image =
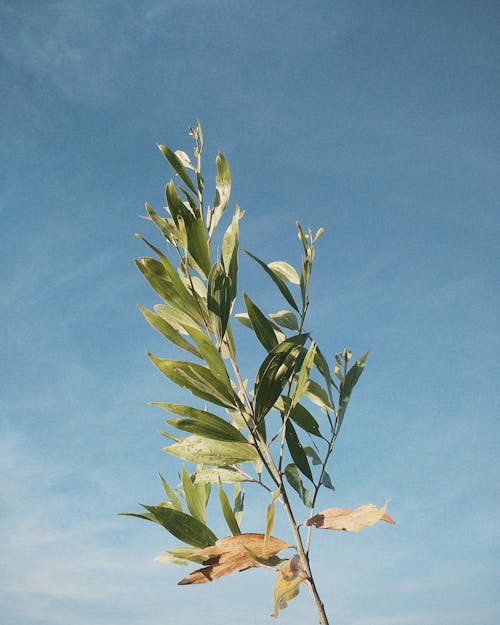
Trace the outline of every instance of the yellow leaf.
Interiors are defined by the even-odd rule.
[[[329,508],[310,518],[305,524],[309,526],[313,525],[318,528],[358,532],[366,526],[372,526],[381,519],[391,524],[395,524],[395,522],[386,512],[389,500],[379,509],[373,504],[365,504],[353,510],[338,508]]]
[[[287,607],[289,601],[296,597],[299,593],[299,587],[301,582],[307,580],[307,575],[302,567],[298,553],[279,568],[274,589],[274,610],[271,616],[278,617],[278,611]]]
[[[215,545],[197,551],[191,555],[195,557],[206,556],[205,567],[194,571],[177,584],[182,585],[206,583],[232,573],[253,567],[262,566],[252,556],[250,552],[261,558],[269,558],[290,545],[272,536],[268,538],[266,546],[264,544],[265,534],[247,533],[225,537],[216,541]]]

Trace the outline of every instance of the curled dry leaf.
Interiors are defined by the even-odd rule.
[[[373,504],[365,504],[353,510],[338,508],[333,508],[327,509],[312,517],[304,524],[309,526],[313,525],[318,528],[357,532],[366,526],[372,526],[381,519],[391,524],[395,524],[395,522],[386,512],[389,500],[379,509]]]
[[[298,553],[280,567],[278,571],[274,589],[274,610],[271,616],[277,617],[280,609],[286,608],[289,601],[298,595],[300,583],[307,579],[307,575],[302,567]]]
[[[264,534],[246,533],[237,535],[225,537],[216,541],[215,545],[200,550],[192,555],[200,557],[207,556],[203,568],[194,571],[177,584],[182,585],[206,583],[235,572],[241,571],[248,568],[262,566],[252,556],[250,552],[261,558],[269,558],[290,545],[277,538],[270,536],[267,541],[266,547],[264,549]]]

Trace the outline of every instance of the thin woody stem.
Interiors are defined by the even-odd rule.
[[[286,512],[295,540],[297,550],[301,563],[303,569],[307,576],[307,580],[309,583],[309,587],[319,618],[320,625],[330,625],[325,610],[324,605],[317,590],[311,570],[308,556],[304,547],[301,535],[293,514],[289,500],[285,489],[283,483],[281,485],[281,492],[282,502]]]

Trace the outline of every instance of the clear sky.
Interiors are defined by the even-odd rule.
[[[271,624],[273,574],[267,571],[245,572],[204,587],[176,587],[187,569],[155,563],[152,558],[176,542],[158,526],[115,515],[162,499],[157,470],[174,479],[176,463],[161,451],[163,417],[147,401],[183,399],[148,362],[146,349],[167,356],[168,348],[143,321],[136,304],[152,306],[157,300],[131,262],[145,252],[134,232],[152,233],[139,218],[146,200],[161,209],[164,183],[171,176],[155,142],[190,151],[187,125],[202,119],[207,146],[205,176],[212,179],[216,150],[223,150],[233,170],[233,197],[247,213],[240,225],[242,244],[267,260],[300,261],[294,221],[327,230],[318,245],[309,325],[330,357],[347,343],[357,356],[370,347],[371,355],[344,424],[331,471],[337,493],[323,497],[319,505],[351,507],[392,497],[391,511],[398,525],[380,524],[359,534],[320,532],[312,554],[321,592],[336,625],[492,625],[500,620],[496,583],[498,567],[498,331],[495,325],[498,307],[498,40],[500,5],[492,1],[225,1],[221,0],[53,1],[4,0],[0,5],[2,262],[0,443],[1,527],[0,601],[4,625],[190,625]],[[242,258],[243,286],[268,313],[282,306],[267,279]],[[317,622],[305,590],[279,618],[289,625]],[[243,359],[249,373],[263,353],[241,333]],[[244,531],[264,531],[257,498],[243,522]],[[276,533],[287,533],[279,520]]]

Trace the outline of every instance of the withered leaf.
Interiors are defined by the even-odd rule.
[[[262,566],[259,562],[252,557],[251,552],[260,558],[269,558],[290,545],[277,538],[270,536],[264,549],[264,534],[250,533],[225,537],[216,541],[215,545],[200,550],[194,553],[193,556],[205,556],[209,559],[204,561],[205,567],[194,571],[177,584],[182,585],[206,583],[235,572],[241,571],[248,568]]]
[[[379,509],[373,504],[365,504],[353,510],[338,508],[329,508],[310,518],[305,524],[309,526],[313,525],[317,528],[358,532],[366,526],[372,526],[380,520],[383,520],[391,524],[395,524],[395,522],[386,512],[389,500]]]
[[[301,582],[307,580],[307,575],[302,566],[300,560],[298,553],[280,567],[278,571],[274,589],[274,610],[271,616],[278,617],[278,611],[287,607],[288,602],[299,594],[299,587]]]

